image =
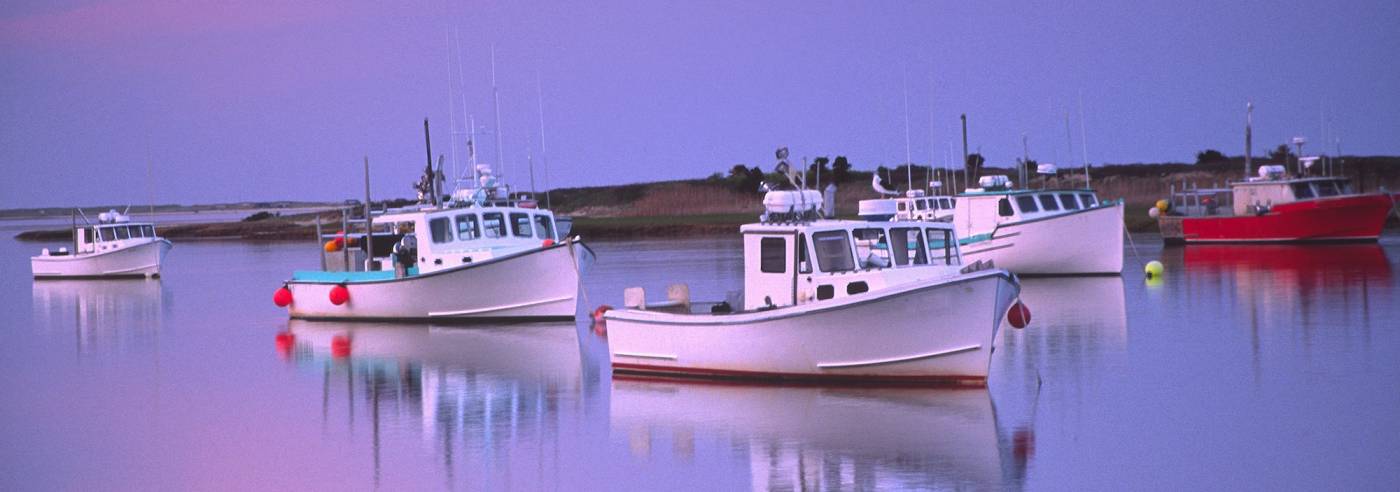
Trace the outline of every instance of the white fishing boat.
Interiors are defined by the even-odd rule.
[[[82,215],[85,225],[77,226],[76,217],[81,211],[75,212],[72,249],[65,247],[53,251],[45,247],[38,256],[31,257],[31,268],[34,279],[159,278],[165,256],[172,247],[171,242],[158,236],[152,223],[130,221],[130,217],[114,210],[99,214],[97,224],[87,223],[86,215]]]
[[[543,208],[528,194],[512,193],[507,185],[499,183],[488,164],[472,165],[472,185],[459,188],[447,197],[442,196],[442,159],[435,171],[430,163],[419,185],[420,204],[378,213],[370,212],[366,196],[367,219],[363,226],[373,234],[357,233],[329,236],[323,255],[325,269],[296,271],[274,295],[274,303],[287,308],[291,319],[411,320],[440,322],[506,320],[566,320],[575,317],[580,271],[592,262],[593,254],[576,236],[564,237],[553,213]]]
[[[971,188],[956,197],[949,213],[921,212],[916,206],[937,199],[940,204],[951,197],[919,197],[889,198],[861,201],[861,216],[871,221],[910,220],[923,214],[937,214],[937,220],[949,220],[957,229],[965,260],[993,260],[996,265],[1022,275],[1118,274],[1122,271],[1123,239],[1123,204],[1121,200],[1100,201],[1092,189],[1013,189],[1006,176],[984,176],[979,181],[980,188]],[[892,210],[893,214],[880,212]]]
[[[758,223],[744,225],[744,291],[721,304],[691,303],[685,285],[669,287],[666,302],[648,305],[640,288],[628,289],[625,309],[607,311],[604,316],[613,371],[620,374],[865,382],[985,384],[992,349],[1002,317],[1016,299],[1020,288],[1015,275],[982,262],[963,267],[952,227],[945,223],[912,221],[874,222],[819,219],[822,195],[802,187],[791,173],[795,191],[770,191],[764,199],[766,212]],[[779,172],[790,168],[779,151]]]

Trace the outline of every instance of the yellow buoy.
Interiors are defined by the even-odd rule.
[[[1145,274],[1150,279],[1155,277],[1159,277],[1163,274],[1164,268],[1163,264],[1159,261],[1154,260],[1147,263],[1145,267]]]
[[[1164,213],[1168,211],[1170,207],[1170,202],[1164,199],[1160,199],[1155,203],[1155,207],[1160,213]]]

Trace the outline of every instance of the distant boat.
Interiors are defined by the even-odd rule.
[[[152,223],[144,222],[131,222],[129,216],[112,210],[99,214],[99,223],[79,226],[74,219],[72,251],[65,247],[51,252],[47,247],[41,251],[40,255],[31,257],[31,269],[34,279],[64,279],[149,278],[159,277],[165,257],[172,246],[171,242],[158,236]]]
[[[744,292],[723,303],[692,303],[685,285],[669,287],[666,301],[650,305],[640,288],[627,289],[626,308],[603,313],[614,373],[677,377],[985,385],[998,324],[1020,292],[1015,275],[982,262],[962,266],[955,234],[948,223],[910,221],[881,223],[819,219],[822,197],[816,190],[770,191],[763,200],[767,211],[760,222],[741,226],[744,243]]]
[[[1359,194],[1352,191],[1348,180],[1338,177],[1295,177],[1286,175],[1282,165],[1260,166],[1258,177],[1231,183],[1225,188],[1190,188],[1172,192],[1165,215],[1158,209],[1158,223],[1164,241],[1170,243],[1257,243],[1351,241],[1377,241],[1394,206],[1394,198],[1388,193]]]
[[[956,228],[966,261],[990,260],[1000,267],[1023,275],[1121,274],[1123,247],[1123,205],[1121,201],[1100,201],[1092,189],[1013,189],[1006,176],[984,176],[978,180],[980,188],[971,188],[956,197],[924,197],[916,191],[905,197],[861,200],[860,215],[870,221],[934,219],[951,222]]]

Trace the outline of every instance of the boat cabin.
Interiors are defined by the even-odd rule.
[[[893,198],[860,200],[859,205],[859,216],[866,220],[873,221],[906,220],[919,220],[932,221],[947,220],[951,217],[956,206],[956,198],[946,196],[919,196],[912,196]]]
[[[415,267],[417,272],[426,273],[474,262],[478,262],[551,243],[560,239],[553,212],[533,207],[533,203],[516,203],[512,205],[499,205],[435,208],[407,211],[392,211],[375,219],[376,240],[382,231],[397,239],[399,244],[374,247],[378,251],[392,247],[394,261]]]
[[[946,223],[912,221],[874,222],[821,220],[807,223],[765,223],[749,224],[742,227],[745,265],[743,310],[747,311],[797,305],[858,294],[917,279],[957,274],[961,267],[961,256],[952,226]]]
[[[1179,188],[1174,184],[1171,189],[1170,196],[1171,209],[1174,214],[1192,216],[1222,215],[1221,208],[1237,216],[1263,213],[1276,205],[1294,202],[1350,195],[1354,194],[1348,179],[1339,177],[1315,177],[1289,178],[1282,165],[1265,165],[1258,168],[1258,176],[1244,181],[1231,182],[1227,187],[1202,188],[1183,182]]]
[[[958,196],[958,211],[955,215],[955,221],[966,226],[966,231],[990,231],[1000,224],[1033,220],[1102,206],[1094,191],[1087,189],[993,190],[971,189]]]

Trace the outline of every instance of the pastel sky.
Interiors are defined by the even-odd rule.
[[[1256,145],[1276,145],[1296,135],[1335,142],[1348,154],[1400,154],[1400,1],[871,2],[432,2],[8,0],[0,9],[0,208],[147,202],[148,186],[158,203],[341,199],[362,196],[361,158],[369,156],[376,198],[406,195],[424,161],[422,118],[432,120],[433,153],[452,155],[451,120],[462,129],[462,106],[484,130],[495,131],[491,100],[490,45],[496,44],[504,164],[512,182],[528,187],[527,154],[536,157],[537,182],[544,185],[538,104],[543,100],[548,183],[556,188],[703,176],[740,163],[769,167],[774,147],[789,146],[795,156],[847,155],[861,169],[905,161],[905,86],[914,162],[943,164],[958,135],[958,114],[969,114],[970,143],[997,166],[1020,156],[1023,133],[1035,159],[1063,163],[1112,162],[1190,161],[1205,147],[1241,154],[1244,102],[1254,100]],[[495,160],[494,136],[483,136],[480,156]],[[460,38],[462,82],[448,46]],[[449,99],[450,83],[463,89]]]

